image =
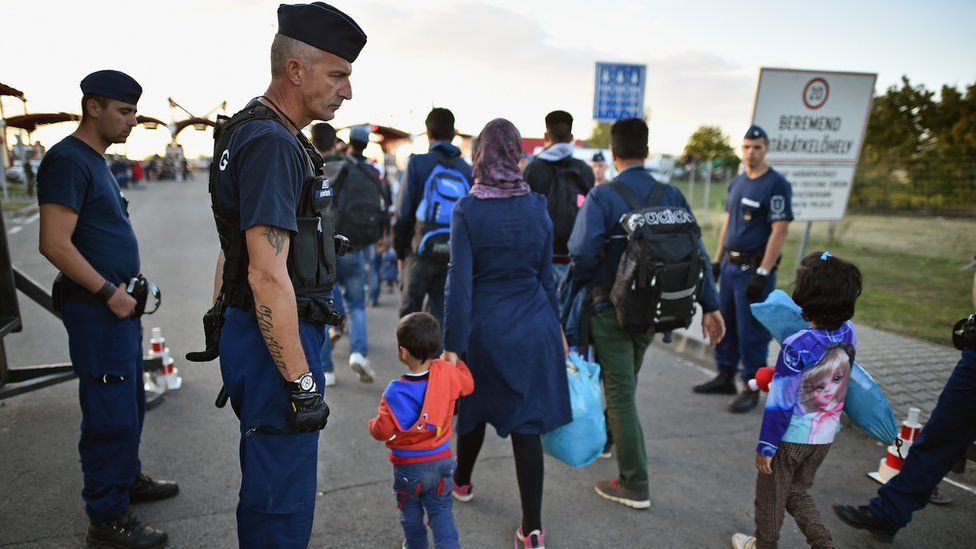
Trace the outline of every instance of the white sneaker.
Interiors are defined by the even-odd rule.
[[[334,372],[324,372],[324,383],[326,387],[330,387],[336,385],[336,378]]]
[[[369,364],[369,360],[360,353],[355,352],[350,355],[349,360],[350,368],[359,375],[360,382],[365,383],[372,383],[375,377],[375,373]]]
[[[745,534],[739,533],[735,533],[732,538],[732,545],[733,549],[755,549],[755,537],[749,536]]]

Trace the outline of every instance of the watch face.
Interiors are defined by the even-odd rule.
[[[313,388],[314,384],[314,380],[310,374],[305,374],[300,378],[299,382],[300,386],[303,391],[309,391]]]

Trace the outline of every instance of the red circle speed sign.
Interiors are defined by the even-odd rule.
[[[818,77],[809,81],[804,88],[803,93],[803,102],[809,109],[814,110],[818,109],[825,104],[829,96],[829,86],[826,80],[820,77]]]

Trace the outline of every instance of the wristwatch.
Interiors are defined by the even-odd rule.
[[[316,386],[314,378],[310,372],[307,372],[294,380],[286,383],[287,387],[290,392],[312,392],[316,390]]]
[[[755,271],[758,275],[764,276],[768,276],[770,272],[766,269],[762,267],[758,267]]]

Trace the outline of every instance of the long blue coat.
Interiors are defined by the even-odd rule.
[[[512,432],[523,434],[542,434],[570,422],[572,418],[552,268],[552,224],[547,213],[545,196],[531,193],[527,195],[504,199],[479,199],[471,195],[462,198],[453,209],[451,232],[451,261],[447,279],[445,309],[445,349],[463,355],[474,377],[475,387],[473,394],[460,400],[458,434],[468,433],[480,422],[491,423],[502,438]]]

